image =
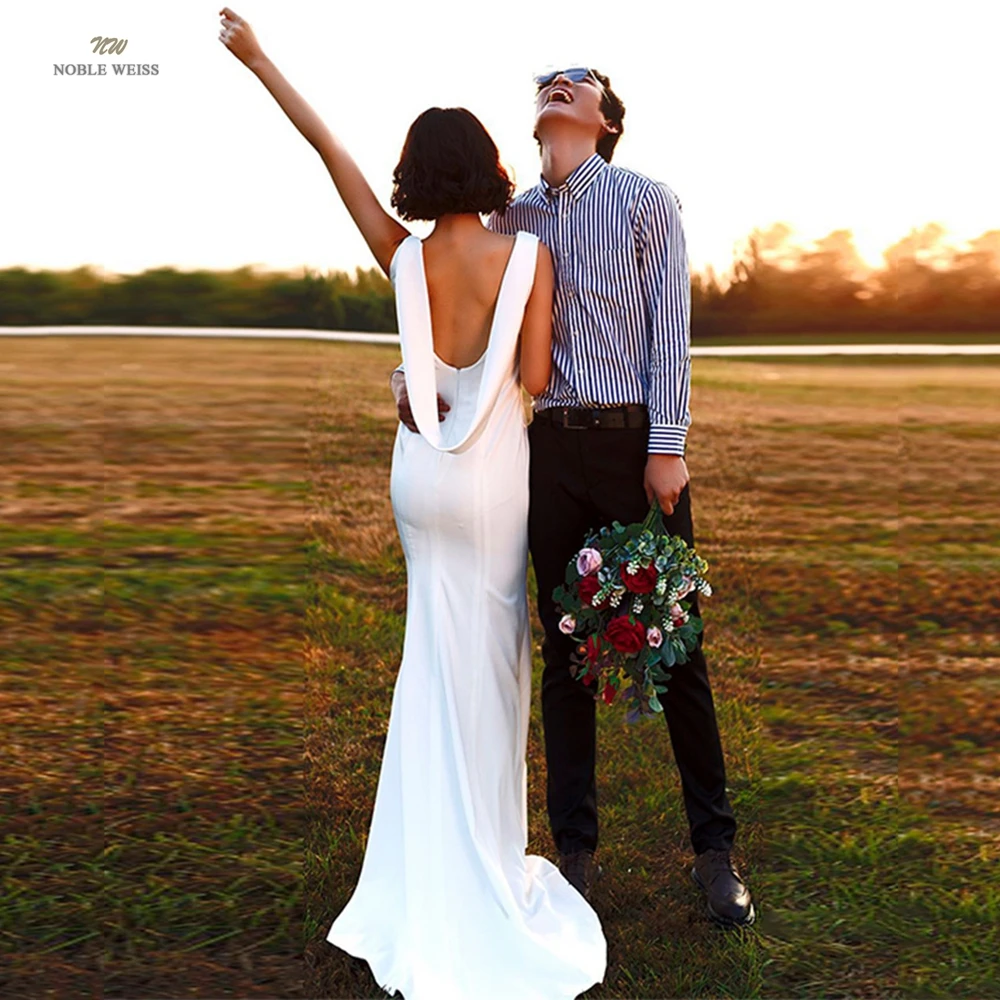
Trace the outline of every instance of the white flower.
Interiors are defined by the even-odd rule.
[[[576,628],[576,619],[571,615],[567,614],[562,617],[559,623],[559,628],[561,632],[568,635],[573,633]]]
[[[651,626],[647,631],[646,636],[648,644],[653,648],[657,648],[662,645],[663,635],[660,629],[655,626]]]

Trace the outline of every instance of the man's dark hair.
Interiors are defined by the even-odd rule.
[[[514,185],[500,162],[497,147],[480,121],[466,109],[433,107],[419,115],[410,127],[397,165],[394,171],[391,204],[404,220],[434,220],[445,214],[504,212],[513,195]]]
[[[619,97],[611,88],[609,78],[592,68],[591,72],[604,88],[600,109],[606,120],[617,127],[617,133],[604,133],[597,143],[596,150],[607,162],[611,162],[615,147],[624,131],[625,106]],[[534,137],[541,149],[541,141],[536,132]]]
[[[609,78],[594,69],[590,70],[604,88],[604,93],[601,104],[601,112],[608,121],[617,127],[617,132],[604,134],[597,144],[597,151],[607,162],[611,162],[615,147],[624,131],[623,121],[625,114],[625,106],[619,97],[611,88]]]

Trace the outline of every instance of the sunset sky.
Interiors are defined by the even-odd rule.
[[[727,269],[735,246],[755,227],[786,221],[803,241],[849,227],[864,258],[877,264],[880,249],[928,221],[940,222],[959,240],[1000,226],[995,125],[1000,4],[894,2],[665,2],[568,3],[384,0],[379,3],[237,0],[229,6],[251,23],[267,54],[353,152],[385,206],[402,139],[411,120],[428,106],[466,106],[485,122],[522,190],[538,181],[539,162],[532,134],[534,72],[556,66],[591,64],[608,74],[628,109],[615,162],[669,183],[682,202],[692,265]],[[68,268],[88,263],[121,273],[159,266],[350,269],[375,265],[318,158],[259,82],[218,41],[220,3],[174,0],[170,3],[62,1],[5,5],[0,121],[5,147],[0,188],[0,266]],[[53,63],[157,63],[156,76],[55,77]],[[129,39],[122,56],[95,56],[89,41],[95,34]]]

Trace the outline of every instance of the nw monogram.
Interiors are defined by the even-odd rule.
[[[120,54],[126,49],[128,39],[106,38],[100,36],[96,36],[89,41],[95,46],[93,50],[95,54]]]

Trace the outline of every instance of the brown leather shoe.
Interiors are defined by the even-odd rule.
[[[691,874],[697,885],[706,893],[708,914],[711,920],[724,927],[749,926],[755,922],[755,912],[750,893],[730,857],[730,852],[719,849],[709,849],[696,857]]]
[[[559,853],[559,870],[563,875],[581,894],[586,900],[590,901],[593,883],[602,873],[602,869],[595,859],[594,852],[586,849],[567,854]]]

